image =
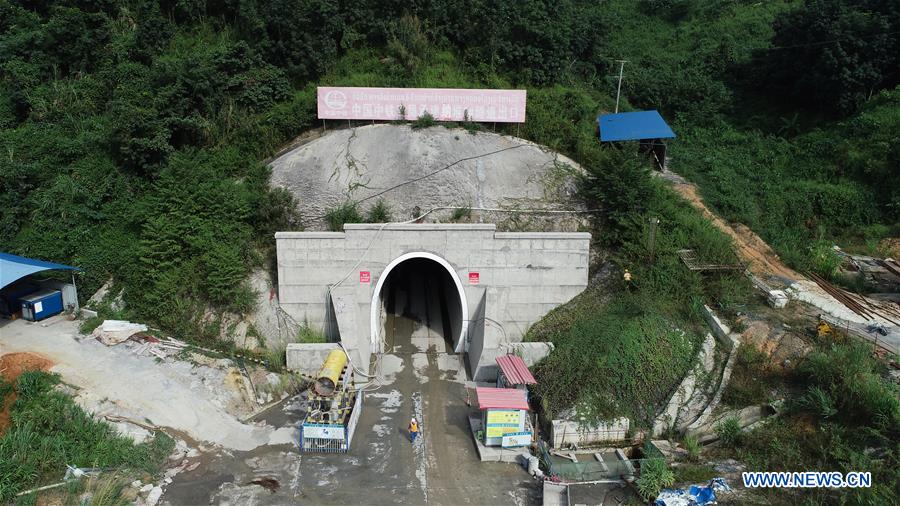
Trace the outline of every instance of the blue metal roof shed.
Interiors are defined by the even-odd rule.
[[[677,136],[656,110],[647,111],[630,112],[602,115],[598,117],[599,132],[600,140],[604,142],[627,141],[654,139],[674,138]]]
[[[7,253],[0,252],[0,289],[1,289],[28,275],[47,270],[64,270],[73,271],[72,285],[75,286],[74,281],[74,271],[81,271],[82,269],[75,267],[34,259],[19,256]],[[77,311],[77,291],[75,292],[75,306]]]
[[[0,252],[0,289],[28,275],[46,270],[58,270],[81,271],[81,269],[75,267],[23,257],[7,253]]]

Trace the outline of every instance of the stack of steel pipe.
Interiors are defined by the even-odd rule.
[[[900,327],[900,323],[877,310],[873,304],[863,297],[845,291],[833,285],[823,278],[813,273],[809,273],[810,277],[827,293],[843,304],[852,311],[868,321],[873,320],[877,317],[890,322]]]

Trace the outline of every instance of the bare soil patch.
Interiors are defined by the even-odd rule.
[[[741,224],[730,225],[717,215],[709,210],[698,193],[696,185],[691,184],[673,184],[672,187],[694,207],[700,211],[710,222],[733,239],[739,258],[748,265],[749,270],[758,276],[762,277],[773,275],[792,280],[804,280],[803,276],[785,265],[780,259],[776,252],[756,234],[746,226]]]
[[[23,372],[31,370],[47,370],[55,364],[53,362],[37,354],[25,352],[19,353],[11,353],[0,356],[0,374],[6,383],[14,383]],[[7,395],[5,399],[0,399],[0,436],[2,436],[10,423],[10,409],[16,398],[14,391]]]

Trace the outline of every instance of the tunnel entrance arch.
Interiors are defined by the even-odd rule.
[[[453,266],[445,259],[432,253],[420,251],[407,253],[396,258],[387,265],[377,280],[372,296],[370,308],[370,337],[371,349],[374,354],[384,352],[384,341],[380,321],[380,314],[383,310],[382,299],[384,290],[392,272],[403,264],[418,259],[432,262],[444,270],[452,283],[452,290],[458,297],[459,316],[457,321],[451,322],[451,327],[459,330],[454,332],[452,338],[454,352],[459,353],[464,351],[465,343],[466,325],[469,319],[468,310],[468,303],[463,286]]]

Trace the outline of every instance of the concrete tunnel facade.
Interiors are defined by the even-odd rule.
[[[496,354],[486,353],[505,344],[520,342],[529,327],[554,308],[570,300],[584,290],[588,282],[590,234],[578,232],[497,232],[494,224],[346,224],[343,232],[276,232],[279,301],[282,309],[296,321],[323,328],[330,341],[339,341],[349,353],[356,366],[366,370],[372,354],[385,351],[381,333],[385,302],[380,298],[392,274],[415,260],[432,262],[447,273],[443,288],[449,301],[454,294],[459,300],[459,315],[451,315],[452,349],[458,353],[467,352],[470,366],[474,370],[485,356],[492,361]]]

